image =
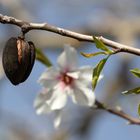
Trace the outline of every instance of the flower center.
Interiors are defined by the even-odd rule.
[[[65,74],[62,74],[61,80],[66,84],[64,85],[69,85],[73,82],[73,78],[64,73]]]

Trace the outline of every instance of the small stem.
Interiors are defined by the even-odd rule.
[[[103,104],[100,102],[96,100],[96,104],[95,102],[97,109],[99,109],[104,110],[112,114],[120,117],[128,121],[130,125],[131,124],[140,125],[140,119],[135,118],[130,116],[121,110],[113,109],[107,107]]]
[[[25,37],[25,33],[21,30],[21,32],[19,36],[19,38],[23,39],[24,41]]]

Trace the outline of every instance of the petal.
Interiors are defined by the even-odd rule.
[[[62,114],[62,110],[56,110],[55,113],[54,126],[56,128],[58,128],[61,122]]]
[[[90,86],[92,82],[92,78],[93,68],[90,66],[85,66],[80,68],[76,71],[79,71],[79,77],[78,81],[79,79],[81,83],[83,83],[84,86]],[[99,81],[100,80],[103,78],[103,75],[100,75],[99,78],[98,83]]]
[[[72,86],[66,86],[65,89],[65,94],[67,95],[71,95],[73,92],[73,88],[70,87]]]
[[[91,89],[79,84],[80,85],[76,85],[78,86],[74,88],[74,91],[72,95],[72,99],[74,103],[81,105],[89,106],[93,106],[95,102],[95,95],[93,91]]]
[[[36,112],[38,115],[42,114],[46,114],[52,111],[50,109],[48,105],[48,104],[45,103],[37,107],[36,108]]]
[[[58,61],[57,61],[60,68],[63,72],[70,71],[71,71],[77,68],[78,60],[77,56],[77,52],[75,48],[72,47],[67,45],[67,46],[64,47],[64,51],[62,53],[58,58]]]
[[[64,89],[63,90],[60,84],[58,84],[54,89],[51,97],[47,102],[49,105],[51,109],[52,110],[56,110],[61,109],[66,105],[67,99],[67,95]]]
[[[93,68],[89,66],[86,66],[79,68],[79,72],[80,74],[79,75],[79,79],[77,80],[80,80],[82,84],[83,83],[86,87],[87,86],[91,85],[92,79]]]
[[[39,81],[43,86],[47,87],[51,88],[49,87],[54,87],[58,82],[59,81],[58,78],[60,74],[58,70],[56,69],[57,68],[52,67],[48,68],[44,73],[43,72],[39,79]]]
[[[102,78],[103,80],[104,75],[101,74],[99,77],[98,83]]]
[[[38,95],[37,96],[34,102],[34,106],[36,110],[37,114],[45,114],[51,111],[49,106],[46,101],[50,99],[52,95],[52,91],[47,89],[46,89]]]
[[[80,72],[79,71],[76,71],[72,72],[67,72],[67,75],[75,79],[78,79],[79,77]]]

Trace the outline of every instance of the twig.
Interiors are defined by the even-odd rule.
[[[12,24],[20,27],[21,28],[23,33],[26,33],[30,31],[31,30],[45,30],[47,31],[56,33],[60,35],[76,39],[80,41],[94,42],[93,37],[90,35],[86,35],[75,32],[61,28],[54,26],[50,25],[47,23],[31,23],[17,19],[13,17],[5,16],[1,14],[0,15],[0,22],[4,24]],[[111,40],[105,38],[101,36],[100,36],[96,38],[100,39],[104,44],[106,44],[108,46],[117,50],[121,50],[118,52],[124,52],[136,55],[140,55],[140,49],[136,48],[121,44]]]
[[[129,124],[140,125],[140,119],[132,117],[133,116],[130,116],[124,112],[120,109],[112,109],[105,106],[100,102],[96,100],[96,105],[97,109],[101,109],[106,111],[112,114],[120,117],[128,121]]]

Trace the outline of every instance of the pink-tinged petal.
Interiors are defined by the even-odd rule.
[[[62,53],[58,58],[58,65],[62,71],[63,72],[75,70],[77,67],[78,61],[76,48],[75,50],[74,48],[67,45],[67,46],[64,47],[64,51]]]
[[[34,102],[34,106],[36,110],[37,114],[45,114],[51,111],[49,105],[48,106],[47,101],[51,98],[52,94],[52,90],[45,89],[38,95],[37,96]]]
[[[60,126],[62,115],[62,110],[57,110],[53,113],[55,113],[54,116],[55,114],[54,123],[54,127],[57,128]]]
[[[52,67],[49,68],[43,73],[42,74],[40,77],[38,82],[40,83],[45,87],[49,87],[49,88],[53,87],[59,82],[58,78],[60,74],[58,70],[56,68]]]
[[[74,89],[74,91],[72,95],[72,99],[74,103],[81,105],[89,106],[93,106],[95,102],[95,95],[93,91],[89,88],[88,88],[77,82],[77,84]]]
[[[47,101],[47,102],[49,105],[52,111],[53,110],[59,110],[63,108],[66,104],[67,100],[67,95],[65,91],[61,86],[59,83],[56,87],[54,87],[52,95],[50,99],[50,100]]]

